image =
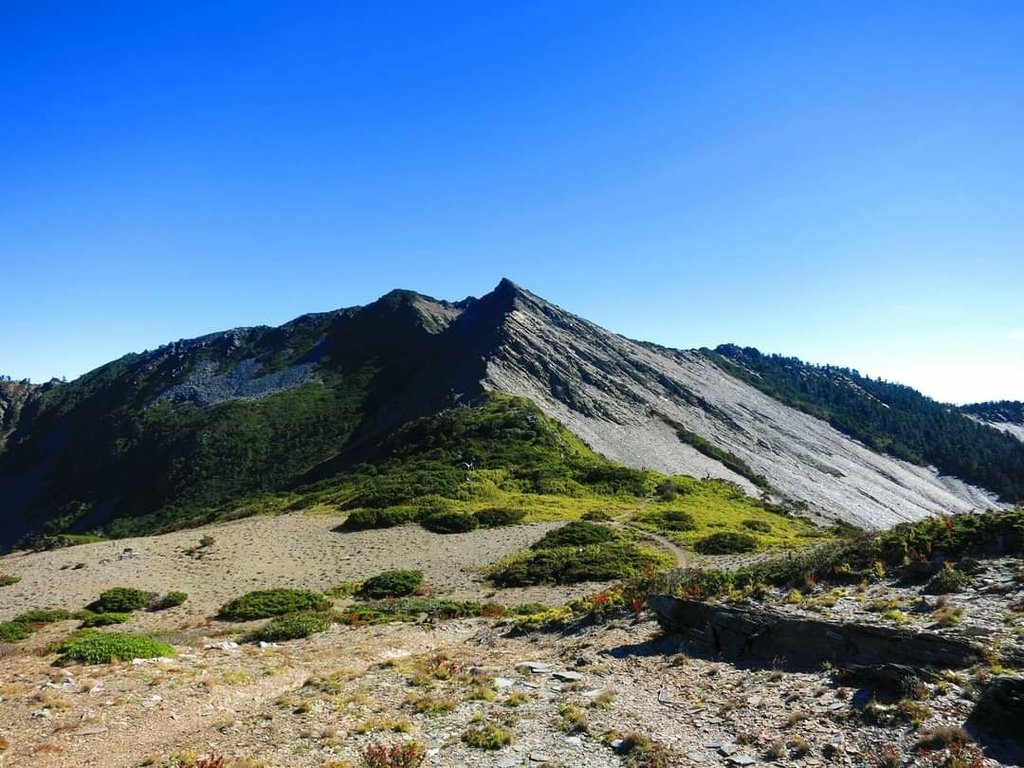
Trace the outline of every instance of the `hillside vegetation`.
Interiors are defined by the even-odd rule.
[[[867,378],[852,369],[808,364],[796,358],[762,354],[757,349],[723,345],[704,353],[725,370],[784,403],[830,423],[833,427],[861,441],[873,449],[916,464],[932,464],[941,471],[993,491],[1005,501],[1015,503],[1024,500],[1024,444],[1012,437],[978,423],[951,406],[939,403],[906,386]]]
[[[666,476],[656,472],[626,467],[601,457],[528,400],[490,392],[473,405],[455,408],[407,422],[379,443],[367,447],[343,469],[328,478],[251,497],[247,502],[197,507],[191,515],[179,514],[180,506],[154,515],[116,520],[99,530],[109,535],[148,533],[199,522],[257,514],[304,510],[312,514],[348,513],[340,531],[415,523],[442,534],[481,527],[595,516],[636,532],[660,533],[687,547],[709,534],[726,530],[755,534],[756,548],[799,545],[828,534],[812,524],[748,496],[730,482]],[[684,531],[677,525],[680,514],[690,521]],[[302,396],[300,389],[277,398]]]

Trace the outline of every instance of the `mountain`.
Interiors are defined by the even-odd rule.
[[[1016,401],[996,401],[961,406],[960,411],[970,417],[988,426],[1012,436],[1019,440],[1024,442],[1024,402]]]
[[[490,294],[453,303],[396,290],[366,306],[302,316],[282,326],[235,329],[124,356],[66,384],[3,389],[6,441],[0,453],[0,508],[4,545],[28,533],[101,530],[118,533],[163,529],[215,519],[263,494],[324,484],[381,456],[381,446],[416,419],[479,403],[486,392],[497,392],[529,399],[607,459],[629,467],[729,480],[751,495],[859,525],[877,527],[934,513],[997,505],[999,493],[1010,502],[1019,473],[1004,485],[986,476],[959,477],[927,466],[928,457],[880,452],[812,410],[752,382],[759,375],[720,352],[674,350],[623,338],[569,313],[504,279]],[[954,417],[987,435],[999,434],[957,413]]]

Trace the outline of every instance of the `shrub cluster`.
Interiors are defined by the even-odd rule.
[[[491,581],[500,587],[515,587],[542,584],[569,584],[590,581],[605,581],[634,578],[648,572],[666,567],[670,560],[667,555],[649,550],[627,541],[615,540],[584,546],[559,547],[537,550],[513,558],[495,568],[489,575]]]
[[[0,587],[5,586],[16,584],[22,580],[22,576],[14,575],[0,574]]]
[[[172,591],[148,605],[150,611],[160,611],[165,610],[182,605],[188,598],[187,593],[179,591]]]
[[[289,614],[275,618],[262,627],[252,631],[243,636],[243,642],[279,642],[307,637],[313,633],[325,631],[330,628],[332,621],[330,612],[307,611]]]
[[[217,614],[218,618],[233,621],[246,621],[265,618],[270,618],[303,611],[325,611],[331,608],[331,601],[320,593],[304,590],[279,588],[250,592],[225,604]]]
[[[530,548],[535,551],[566,547],[578,547],[615,541],[620,539],[619,535],[609,528],[584,521],[573,521],[561,527],[548,532]]]
[[[706,536],[700,539],[694,544],[694,548],[698,553],[708,555],[741,554],[755,551],[758,546],[757,538],[749,534],[737,532],[723,531]]]
[[[338,529],[342,531],[354,531],[387,528],[402,525],[416,521],[418,513],[414,509],[403,507],[382,508],[368,507],[354,510]]]
[[[489,508],[476,511],[475,516],[480,526],[487,528],[502,527],[520,524],[527,514],[524,510],[503,508]]]
[[[479,527],[479,520],[475,515],[456,512],[443,512],[426,517],[420,521],[421,526],[432,532],[444,534],[462,533],[474,530]]]
[[[364,581],[358,593],[359,597],[367,599],[378,599],[403,597],[411,594],[423,584],[423,572],[412,570],[391,570],[370,578]]]
[[[102,592],[99,598],[86,606],[86,609],[94,613],[130,613],[147,607],[155,597],[153,594],[138,589],[125,587],[115,587]]]

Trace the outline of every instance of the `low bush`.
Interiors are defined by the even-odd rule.
[[[9,643],[15,643],[26,639],[32,634],[32,630],[27,624],[16,621],[5,621],[0,623],[0,642]]]
[[[402,525],[416,521],[418,513],[414,509],[402,507],[400,508],[363,508],[354,510],[340,527],[336,530],[351,531],[388,528]]]
[[[403,597],[411,594],[423,584],[423,575],[420,571],[410,570],[391,570],[380,574],[364,581],[357,596],[367,599],[377,599]]]
[[[479,527],[479,522],[477,517],[473,515],[455,512],[446,512],[432,515],[421,520],[420,525],[433,533],[450,534],[472,531]]]
[[[307,637],[312,634],[329,630],[333,619],[329,612],[318,612],[314,611],[291,614],[275,618],[264,626],[245,635],[242,639],[247,642],[279,642]]]
[[[481,527],[489,528],[509,526],[518,524],[522,522],[526,515],[525,510],[502,508],[491,508],[477,511],[475,514],[476,519]]]
[[[581,520],[592,522],[609,522],[614,519],[612,515],[605,511],[601,510],[592,510],[585,513],[581,516]]]
[[[498,750],[513,743],[514,738],[511,730],[507,727],[494,723],[486,723],[479,726],[471,727],[462,734],[461,740],[470,747],[486,750]]]
[[[330,609],[331,601],[320,593],[304,590],[280,588],[276,589],[254,591],[233,600],[221,607],[218,613],[218,618],[233,621],[246,621],[265,618],[269,618],[302,611],[324,611]]]
[[[972,579],[968,574],[945,563],[939,572],[932,576],[924,588],[925,592],[932,594],[947,594],[961,591],[970,585]]]
[[[568,584],[589,581],[607,581],[639,577],[646,572],[665,568],[672,561],[667,555],[649,550],[628,542],[616,541],[608,541],[581,547],[577,546],[543,549],[515,557],[497,566],[489,575],[491,581],[500,587],[515,587],[542,584]]]
[[[138,589],[123,587],[116,587],[104,591],[97,600],[86,606],[87,610],[97,613],[127,613],[147,607],[153,598],[152,594]]]
[[[752,535],[743,533],[723,531],[715,533],[698,540],[694,545],[694,549],[701,554],[710,555],[741,554],[755,551],[758,546],[758,540]]]
[[[770,524],[762,520],[754,519],[747,519],[742,521],[741,525],[749,530],[766,534],[771,533],[772,529]]]
[[[5,586],[16,584],[22,580],[22,576],[14,575],[0,574],[0,587]]]
[[[160,611],[165,610],[182,605],[188,598],[187,593],[179,591],[172,591],[162,597],[154,602],[149,607],[149,611]]]
[[[86,629],[121,624],[125,623],[131,619],[131,615],[127,613],[93,613],[83,619],[80,628]]]
[[[40,626],[58,621],[66,620],[72,618],[72,614],[69,611],[61,609],[32,609],[14,617],[11,621],[32,625]]]
[[[426,746],[420,741],[408,741],[398,744],[388,745],[370,744],[365,747],[362,754],[362,761],[364,768],[416,768],[422,764],[426,756]]]
[[[172,646],[159,642],[152,637],[125,633],[110,633],[88,630],[73,635],[65,640],[51,646],[50,651],[60,654],[55,664],[62,666],[72,663],[95,664],[108,663],[118,660],[126,661],[138,658],[154,658],[174,655],[174,650]]]
[[[561,527],[548,532],[530,548],[535,551],[569,547],[580,547],[614,541],[620,538],[618,534],[606,527],[583,521],[573,521]]]

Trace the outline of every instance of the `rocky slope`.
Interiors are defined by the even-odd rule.
[[[996,505],[992,494],[932,470],[874,452],[822,421],[785,405],[723,371],[698,352],[665,349],[625,339],[566,312],[521,289],[506,287],[507,310],[502,321],[501,342],[488,360],[486,384],[495,389],[529,397],[601,453],[629,465],[700,476],[708,473],[733,480],[754,492],[752,483],[679,439],[675,423],[739,457],[786,496],[808,502],[822,512],[861,526],[878,527],[935,513]]]

